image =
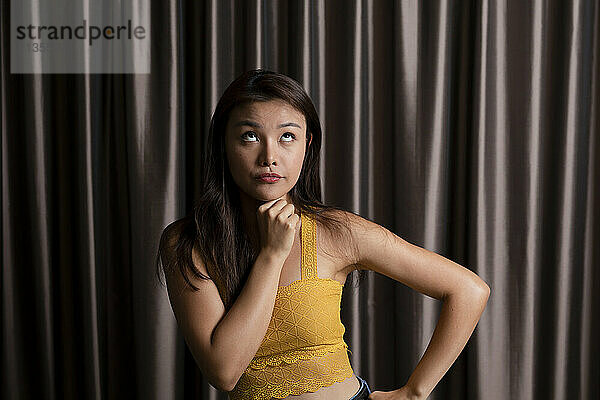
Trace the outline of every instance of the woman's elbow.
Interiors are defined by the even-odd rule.
[[[237,382],[232,381],[234,380],[227,377],[223,376],[221,377],[216,377],[216,378],[212,380],[211,385],[213,386],[220,391],[229,392],[233,390]]]
[[[218,389],[223,391],[228,392],[232,391],[235,387],[241,376],[241,372],[236,369],[235,371],[230,371],[226,373],[220,375],[219,380],[219,387]]]
[[[486,301],[488,300],[491,294],[491,289],[484,281],[485,289],[485,297]]]
[[[479,278],[478,278],[474,286],[473,295],[477,301],[481,303],[485,307],[492,291],[485,281]]]

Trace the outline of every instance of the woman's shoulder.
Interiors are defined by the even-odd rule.
[[[341,209],[336,209],[335,214],[340,221],[344,222],[347,227],[353,231],[359,234],[363,234],[372,229],[382,228],[382,226],[354,212]]]
[[[389,232],[382,226],[356,213],[342,209],[336,208],[327,211],[329,217],[335,220],[338,228],[335,233],[328,233],[326,236],[327,243],[332,245],[336,248],[344,250],[344,252],[348,257],[348,262],[357,263],[360,256],[361,243],[370,243],[379,238],[385,237],[388,238]],[[325,231],[329,232],[331,230],[327,229]]]
[[[173,221],[166,226],[164,230],[166,231],[170,231],[171,233],[175,233],[178,229],[182,229],[186,225],[194,222],[193,216],[189,215],[180,218]]]
[[[172,222],[163,229],[160,242],[161,254],[165,256],[165,261],[169,264],[176,259],[176,249],[178,245],[183,239],[184,235],[189,235],[188,239],[194,243],[192,250],[192,261],[197,270],[201,272],[204,276],[209,274],[199,255],[198,249],[195,240],[195,236],[196,224],[194,218],[188,215]]]
[[[329,217],[335,220],[346,227],[351,230],[361,229],[368,225],[369,221],[357,214],[351,211],[346,210],[341,208],[333,208],[326,210],[325,214]]]
[[[189,216],[185,216],[170,223],[163,229],[161,236],[161,248],[171,249],[175,247],[179,241],[184,232],[188,227],[191,222]]]
[[[354,264],[356,257],[356,229],[360,229],[361,217],[352,212],[339,208],[330,208],[320,213],[325,217],[323,221],[318,223],[318,237],[319,245],[323,250],[331,259],[340,261],[344,267]]]

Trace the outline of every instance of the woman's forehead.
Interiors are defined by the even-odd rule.
[[[235,107],[230,114],[229,123],[245,119],[251,119],[257,122],[262,122],[272,124],[276,124],[288,122],[297,122],[304,126],[305,122],[304,114],[284,101],[280,100],[265,101],[245,103]]]

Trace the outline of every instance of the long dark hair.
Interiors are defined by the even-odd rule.
[[[345,219],[341,218],[340,208],[321,203],[321,187],[319,171],[322,134],[319,117],[311,100],[299,83],[286,75],[262,69],[246,71],[230,84],[218,102],[210,123],[205,154],[201,195],[194,204],[193,213],[176,222],[177,228],[172,224],[165,229],[161,237],[156,264],[156,275],[161,281],[161,269],[166,274],[173,272],[181,273],[189,286],[197,290],[187,277],[186,269],[196,278],[213,280],[218,289],[225,308],[229,309],[239,294],[258,255],[258,250],[253,247],[244,227],[239,200],[239,190],[230,173],[225,152],[225,128],[231,111],[237,106],[253,102],[282,100],[303,114],[307,124],[305,157],[297,183],[289,192],[290,199],[296,210],[313,217],[319,227],[325,227],[333,237],[340,239],[345,231],[351,251],[355,248]],[[192,252],[194,245],[210,276],[203,275],[193,263]],[[366,272],[353,265],[353,271],[358,271],[359,282]],[[172,257],[161,257],[168,252]],[[309,147],[308,137],[313,137]]]

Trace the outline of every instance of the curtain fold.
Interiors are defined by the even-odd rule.
[[[260,67],[288,74],[301,83],[314,101],[324,130],[321,169],[323,200],[381,224],[408,241],[449,258],[479,274],[492,289],[489,303],[469,343],[430,397],[434,399],[594,399],[600,397],[599,325],[600,295],[600,6],[597,1],[513,0],[457,2],[404,0],[304,1],[132,1],[127,5],[138,12],[147,5],[151,8],[151,74],[11,74],[11,0],[0,0],[0,64],[2,197],[2,377],[0,397],[4,399],[189,399],[227,399],[203,378],[177,327],[165,289],[155,281],[154,266],[159,237],[165,225],[189,213],[201,187],[202,159],[212,112],[227,85],[245,70]],[[372,271],[359,286],[345,285],[341,311],[354,372],[367,380],[372,390],[390,391],[404,385],[432,336],[441,303]],[[42,0],[31,0],[39,11]],[[32,24],[43,15],[31,14]]]

